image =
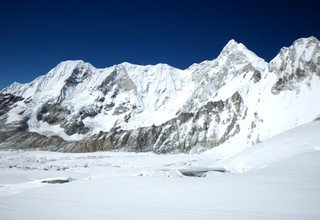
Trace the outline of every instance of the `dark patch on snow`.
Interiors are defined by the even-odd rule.
[[[179,169],[179,173],[180,171],[184,176],[193,177],[206,177],[206,175],[205,174],[210,171],[222,173],[226,173],[227,172],[225,168],[221,167],[217,167],[213,168],[195,168]]]
[[[55,184],[59,184],[68,183],[75,180],[76,179],[70,178],[62,178],[60,179],[56,179],[44,180],[40,182],[42,183]]]
[[[319,115],[313,120],[316,121],[320,121],[320,115]]]

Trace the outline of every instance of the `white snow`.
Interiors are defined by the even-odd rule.
[[[320,128],[320,122],[317,121],[292,129],[266,141],[237,153],[231,148],[221,146],[201,154],[156,155],[151,153],[100,152],[79,154],[33,151],[0,151],[0,220],[26,219],[110,219],[227,219],[320,219],[320,211],[318,207],[320,200],[320,136],[317,135]],[[188,177],[181,174],[186,171],[208,171],[204,177]],[[66,180],[72,178],[72,182],[60,184],[41,183],[46,180]],[[222,170],[227,169],[226,173],[217,172],[213,170]]]

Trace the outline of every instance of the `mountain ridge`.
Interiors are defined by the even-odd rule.
[[[1,124],[0,147],[42,148],[54,150],[77,151],[112,150],[117,149],[133,151],[153,151],[159,153],[201,151],[229,142],[235,142],[243,146],[250,146],[284,131],[317,118],[320,113],[320,105],[316,98],[320,93],[320,42],[314,37],[297,39],[290,47],[282,48],[277,56],[268,63],[240,43],[230,39],[216,59],[191,65],[183,70],[165,64],[149,65],[137,65],[126,62],[105,68],[97,68],[81,60],[61,62],[47,73],[26,84],[14,83],[0,92],[0,120]],[[280,109],[273,115],[271,105],[273,104]]]

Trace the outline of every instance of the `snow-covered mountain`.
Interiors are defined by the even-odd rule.
[[[222,144],[226,145],[235,144],[242,148],[252,145],[294,127],[317,119],[320,114],[320,42],[314,37],[297,39],[289,48],[282,48],[279,53],[269,64],[242,45],[233,40],[229,41],[217,58],[213,60],[191,65],[188,69],[182,70],[163,64],[142,66],[127,63],[123,63],[103,69],[98,69],[82,61],[66,61],[59,64],[48,73],[27,84],[14,83],[0,92],[0,147],[35,148],[80,152],[87,151],[120,149],[130,151],[153,151],[158,153],[199,151],[214,147]]]

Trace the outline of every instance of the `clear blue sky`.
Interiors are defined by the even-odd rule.
[[[34,1],[2,0],[0,6],[0,89],[16,81],[24,83],[32,80],[36,77],[46,73],[61,61],[73,59],[81,59],[91,63],[97,67],[105,67],[125,61],[138,64],[146,64],[167,63],[178,68],[185,68],[195,62],[216,58],[225,44],[231,39],[244,43],[251,50],[268,61],[276,55],[282,46],[289,46],[296,38],[314,36],[319,39],[320,33],[320,2],[307,0],[295,1],[263,1],[255,0],[233,1],[169,0],[128,1],[62,0],[42,0]]]

